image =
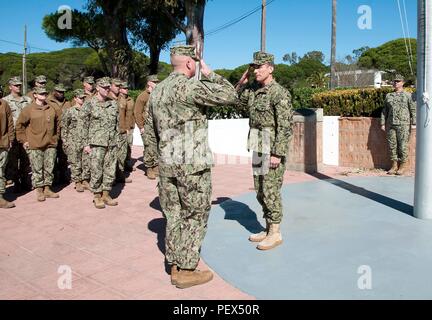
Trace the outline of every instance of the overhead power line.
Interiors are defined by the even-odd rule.
[[[407,35],[401,7],[400,2],[400,0],[397,0],[397,4],[399,11],[400,19],[403,33],[404,41],[406,49],[408,61],[409,66],[411,74],[414,75],[412,63],[413,61],[412,56],[412,52],[410,52],[410,47],[409,49],[408,43],[411,41],[407,40]],[[405,15],[406,13],[406,8],[405,10]],[[408,29],[408,24],[407,27]]]
[[[42,48],[34,46],[33,46],[29,44],[28,47],[30,50],[31,52],[31,49],[34,49],[47,52],[52,52],[56,50],[45,49],[47,48]],[[0,39],[0,42],[2,42],[14,45],[21,47],[22,47],[22,42],[21,44],[16,42],[11,41],[3,39]]]

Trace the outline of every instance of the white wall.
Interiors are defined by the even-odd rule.
[[[323,163],[329,165],[335,165],[335,166],[339,165],[339,116],[325,116],[323,120]]]
[[[226,120],[209,120],[209,145],[213,153],[246,157],[252,156],[247,150],[247,143],[249,128],[249,119],[228,119]]]
[[[238,156],[245,157],[249,157],[252,155],[247,150],[247,141],[249,129],[249,119],[228,119],[226,120],[209,120],[209,144],[212,151],[217,154]],[[339,163],[339,117],[331,117],[325,116],[323,122],[323,163],[329,165],[333,165],[337,166]],[[135,127],[134,134],[134,145],[142,146],[142,139],[138,127]]]
[[[249,157],[252,154],[247,151],[247,141],[249,129],[249,119],[228,119],[226,120],[209,120],[209,144],[212,152],[219,154]],[[136,125],[134,132],[134,137],[133,144],[139,146],[143,146],[141,136],[138,128]]]
[[[143,144],[139,128],[136,126],[135,125],[133,140],[133,145],[139,146],[143,146]]]

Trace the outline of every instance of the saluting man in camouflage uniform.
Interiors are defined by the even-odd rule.
[[[119,96],[117,97],[117,101],[119,108],[119,127],[120,131],[118,143],[117,154],[118,159],[117,164],[117,176],[116,181],[122,183],[131,183],[132,179],[125,176],[125,167],[128,149],[128,136],[129,126],[127,122],[128,112],[128,106],[130,109],[130,102],[127,98],[127,96],[120,94],[121,90],[128,87],[127,83],[121,82],[119,86]],[[113,81],[112,86],[116,84]]]
[[[12,146],[9,151],[8,160],[6,168],[6,176],[14,181],[14,193],[20,193],[22,189],[27,190],[31,190],[31,186],[28,180],[28,174],[30,170],[30,165],[28,156],[22,144],[15,137],[12,142]],[[11,78],[9,81],[9,86],[10,94],[3,99],[9,104],[7,105],[11,108],[14,126],[23,108],[32,103],[32,99],[26,96],[22,96],[21,93],[22,82],[20,77],[16,76]]]
[[[90,154],[91,170],[91,176],[90,185],[91,189],[94,194],[94,203],[96,208],[101,209],[105,208],[105,204],[111,206],[116,206],[118,203],[109,196],[115,177],[117,161],[117,147],[119,132],[119,110],[117,102],[108,97],[110,90],[110,78],[105,77],[97,80],[97,94],[84,104],[82,112],[83,127],[81,140],[85,146],[84,151]]]
[[[85,97],[85,101],[86,101],[92,98],[92,97],[95,93],[95,89],[94,84],[95,84],[94,77],[92,76],[87,76],[89,77],[85,77],[83,81],[83,86],[86,98]]]
[[[158,187],[161,206],[167,219],[166,234],[166,259],[171,268],[171,282],[179,288],[185,288],[205,283],[211,280],[213,276],[210,271],[200,271],[196,269],[199,259],[201,245],[206,232],[209,213],[211,206],[211,177],[212,155],[208,143],[208,122],[206,116],[207,107],[235,105],[238,99],[234,88],[227,80],[211,71],[201,59],[202,73],[208,80],[197,81],[193,79],[196,71],[196,59],[194,46],[179,46],[171,48],[171,61],[174,71],[152,91],[149,102],[149,113],[145,123],[145,152],[149,154],[149,159],[159,159],[160,174]],[[157,163],[144,163],[148,167],[152,167]]]
[[[404,91],[404,77],[397,74],[393,82],[394,92],[387,94],[381,117],[381,122],[382,130],[386,131],[390,154],[392,162],[392,166],[388,173],[388,174],[392,174],[402,175],[407,171],[408,152],[408,147],[411,128],[415,128],[416,122],[416,105],[412,99],[411,94]],[[400,165],[398,168],[398,161],[400,161]]]
[[[78,89],[74,91],[74,101],[73,106],[69,108],[63,113],[61,122],[62,126],[62,137],[64,148],[66,152],[68,160],[71,165],[71,177],[73,182],[75,182],[75,188],[77,192],[84,192],[84,187],[88,188],[88,182],[90,175],[82,169],[89,166],[89,155],[83,151],[84,146],[82,141],[80,139],[83,128],[82,117],[82,107],[86,98],[86,96],[83,89]]]
[[[29,97],[32,101],[33,102],[35,101],[34,96],[34,92],[35,88],[41,87],[45,87],[47,82],[47,79],[45,75],[40,75],[35,78],[34,86],[33,90],[32,90],[27,93],[27,97]]]
[[[6,180],[5,171],[7,162],[8,152],[10,150],[14,136],[14,124],[11,110],[7,102],[1,99],[3,96],[3,88],[0,84],[0,208],[4,208],[6,209],[15,207],[15,203],[5,200],[3,196],[6,190]]]
[[[53,181],[53,173],[56,156],[56,151],[60,130],[60,118],[54,107],[46,103],[48,93],[45,87],[39,87],[34,89],[35,102],[24,108],[20,114],[16,124],[16,129],[17,139],[21,142],[28,153],[32,170],[32,177],[33,187],[36,189],[37,201],[43,201],[47,198],[59,198],[58,194],[52,192],[51,188]]]
[[[160,81],[156,75],[148,75],[147,78],[147,83],[146,88],[138,97],[135,104],[134,111],[135,120],[138,127],[140,131],[142,139],[144,146],[144,128],[145,120],[147,116],[148,112],[148,101],[151,93],[156,86]],[[146,173],[149,180],[155,180],[159,173],[158,166],[152,168],[146,168]],[[143,162],[146,163],[152,162],[148,159],[145,159],[146,154],[144,150],[143,155]]]
[[[53,106],[57,112],[60,119],[64,111],[70,108],[71,103],[67,101],[64,94],[66,90],[65,86],[61,83],[55,85],[54,90],[47,98],[47,103]],[[63,149],[63,142],[61,138],[61,128],[60,133],[59,141],[57,147],[57,155],[56,164],[54,169],[55,177],[55,181],[59,183],[68,183],[67,175],[68,163],[67,157]]]
[[[256,52],[250,69],[244,73],[237,86],[240,96],[241,103],[248,106],[250,111],[250,128],[248,144],[248,148],[253,151],[253,163],[254,183],[258,201],[262,206],[266,223],[265,231],[250,236],[249,240],[253,242],[259,242],[257,248],[261,250],[269,250],[281,244],[282,240],[280,229],[283,214],[281,194],[281,189],[286,166],[289,140],[292,135],[293,115],[290,92],[275,81],[273,77],[274,65],[274,55],[262,52]],[[251,69],[253,69],[258,87],[248,84]]]

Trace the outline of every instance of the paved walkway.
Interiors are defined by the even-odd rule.
[[[138,160],[138,170],[132,173],[133,184],[117,185],[114,192],[119,201],[119,206],[99,211],[93,207],[91,194],[87,192],[83,194],[75,192],[72,185],[67,186],[60,190],[61,199],[48,199],[43,203],[36,202],[34,192],[22,195],[15,199],[15,195],[8,193],[7,198],[15,201],[17,208],[0,211],[0,299],[253,299],[257,296],[240,285],[241,290],[228,283],[216,274],[213,281],[205,285],[184,290],[177,289],[170,284],[169,277],[164,267],[164,220],[161,214],[157,195],[156,182],[148,180],[141,171]],[[251,193],[253,189],[250,165],[216,165],[213,171],[213,185],[214,209],[219,204],[243,194]],[[318,180],[318,178],[302,173],[286,172],[285,183],[291,183]],[[65,272],[64,266],[72,270],[72,289],[60,290],[58,284]],[[322,172],[329,176],[338,176],[344,173],[342,168],[327,168]],[[142,148],[136,147],[133,151],[134,159],[142,156]],[[200,267],[207,268],[203,261]]]

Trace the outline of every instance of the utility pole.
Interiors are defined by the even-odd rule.
[[[331,75],[330,86],[332,90],[336,88],[336,40],[337,12],[337,0],[332,0],[332,26],[331,47]]]
[[[22,71],[22,77],[23,87],[22,85],[23,94],[24,96],[27,92],[27,79],[26,64],[27,46],[27,27],[25,24],[24,29],[24,50],[23,54]]]
[[[262,0],[262,10],[261,29],[261,51],[264,52],[266,51],[266,0]]]
[[[418,0],[418,30],[417,53],[417,103],[416,160],[415,189],[414,198],[414,217],[421,219],[432,219],[432,198],[430,193],[432,189],[432,168],[429,160],[432,153],[432,123],[430,107],[432,106],[432,0]]]

